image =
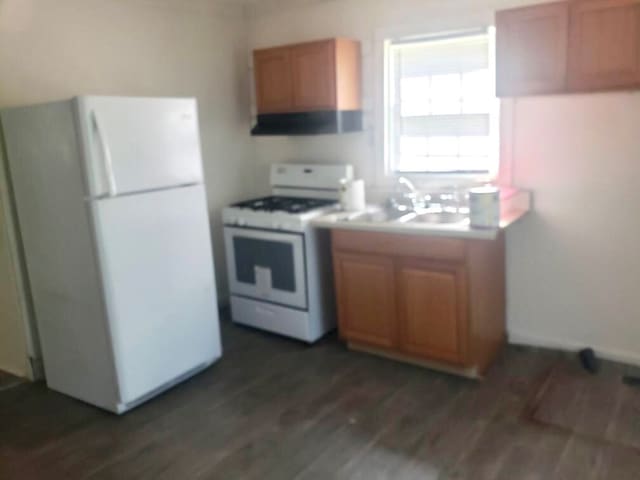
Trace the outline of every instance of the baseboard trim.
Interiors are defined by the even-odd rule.
[[[508,340],[509,344],[532,346],[567,351],[574,352],[587,347],[593,348],[597,355],[601,358],[622,363],[640,366],[640,353],[631,352],[594,345],[589,345],[575,341],[544,337],[515,330],[508,331]]]
[[[368,354],[379,356],[393,360],[414,365],[421,367],[439,371],[450,374],[481,381],[484,377],[478,372],[478,367],[459,367],[441,362],[431,361],[410,356],[401,353],[374,347],[356,342],[349,341],[347,345],[350,350],[356,351]]]
[[[22,379],[30,380],[29,375],[28,377],[28,372],[22,371],[11,366],[4,365],[0,365],[0,370],[6,373]]]

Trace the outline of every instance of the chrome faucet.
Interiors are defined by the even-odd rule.
[[[388,206],[393,209],[400,210],[415,210],[424,207],[425,203],[425,198],[421,197],[420,193],[413,183],[408,178],[401,176],[397,178],[396,192],[389,197],[388,202]]]
[[[417,195],[418,191],[414,185],[410,180],[403,176],[399,176],[397,180],[397,183],[406,187],[408,191],[407,193],[410,195]]]

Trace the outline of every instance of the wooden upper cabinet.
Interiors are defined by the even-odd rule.
[[[397,339],[394,266],[392,259],[379,256],[371,255],[343,253],[334,253],[334,263],[335,285],[338,307],[340,333],[342,337],[381,347],[390,348],[396,345]]]
[[[254,52],[254,69],[256,89],[256,99],[259,112],[273,112],[290,110],[293,106],[292,86],[290,60],[290,49],[286,48],[272,48],[270,49],[258,50]]]
[[[496,16],[496,45],[497,93],[499,97],[563,92],[566,88],[568,39],[569,31],[569,4],[565,2],[539,5],[498,12]]]
[[[361,104],[361,66],[360,43],[354,40],[337,38],[254,51],[254,65],[256,89],[257,109],[259,114],[301,112],[327,110],[361,110]]]
[[[291,47],[291,68],[293,79],[293,105],[295,110],[309,111],[314,110],[328,110],[336,107],[336,81],[335,46],[333,41],[320,41]]]
[[[551,93],[563,93],[640,88],[640,0],[574,0],[557,3],[544,4],[498,12],[496,16],[497,38],[497,96],[512,96]]]
[[[640,2],[636,0],[583,0],[571,4],[571,23],[569,49],[569,89],[573,91],[582,91],[627,88],[640,86]]]
[[[405,260],[399,267],[398,277],[399,287],[400,336],[401,348],[407,353],[430,359],[440,360],[453,363],[464,363],[465,343],[467,332],[467,313],[468,303],[466,297],[465,271],[463,267],[438,264],[416,260]]]

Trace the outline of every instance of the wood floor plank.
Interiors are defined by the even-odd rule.
[[[368,435],[360,433],[363,428],[373,432],[385,416],[385,408],[389,401],[407,380],[407,375],[402,369],[392,368],[383,360],[371,357],[367,358],[362,356],[362,365],[356,373],[357,377],[350,384],[325,399],[334,398],[329,403],[329,407],[322,410],[318,416],[311,420],[312,429],[303,424],[300,429],[295,426],[287,431],[273,430],[271,435],[261,439],[261,447],[252,452],[252,467],[245,471],[245,478],[294,478],[317,458],[322,457],[331,449],[338,445],[345,437],[353,438],[354,442],[348,442],[347,447],[360,448],[368,441]],[[235,454],[222,467],[221,471],[226,471],[230,465],[237,469],[242,458]],[[377,371],[375,376],[369,375],[372,370]],[[344,454],[344,448],[339,451]],[[296,455],[291,455],[292,450]]]
[[[595,477],[602,480],[614,479],[617,480],[636,480],[640,478],[640,450],[622,447],[619,445],[607,445],[602,453],[601,461]]]
[[[511,480],[515,479],[530,480],[539,480],[554,478],[553,475],[566,448],[570,437],[565,433],[554,429],[542,427],[536,424],[519,423],[519,428],[508,441],[506,447],[507,453],[503,460],[500,470],[496,474],[496,480]]]
[[[604,369],[598,377],[585,378],[579,369],[565,371],[567,389],[556,393],[543,412],[548,418],[567,420],[567,412],[555,411],[568,401],[573,408],[571,420],[589,435],[604,437],[596,440],[530,421],[525,413],[559,354],[550,351],[508,347],[483,382],[474,382],[347,350],[333,335],[313,346],[233,325],[225,319],[222,323],[224,358],[208,370],[125,415],[118,417],[47,389],[43,384],[25,384],[0,392],[0,476],[1,480],[62,479],[291,479],[437,479],[508,480],[593,478],[622,480],[640,478],[639,450],[615,443],[622,440],[633,446],[640,445],[638,390],[619,384],[619,370]],[[595,389],[581,387],[590,381],[600,382]],[[609,397],[614,389],[618,397],[614,403]]]
[[[561,457],[557,467],[553,474],[554,478],[561,479],[581,479],[588,480],[597,478],[597,472],[601,465],[604,449],[604,445],[600,442],[577,435],[572,435]]]
[[[351,459],[338,472],[348,478],[403,478],[409,475],[405,470],[408,463],[429,431],[429,427],[445,414],[447,404],[460,393],[464,380],[435,374],[424,375],[413,379],[395,400],[397,412],[381,433],[362,454]],[[435,474],[435,469],[423,464],[419,472],[423,475],[428,472]]]

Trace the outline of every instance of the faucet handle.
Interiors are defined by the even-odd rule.
[[[417,193],[417,190],[414,184],[407,178],[403,176],[401,176],[397,178],[397,185],[402,185],[406,187],[409,192],[413,194]]]

